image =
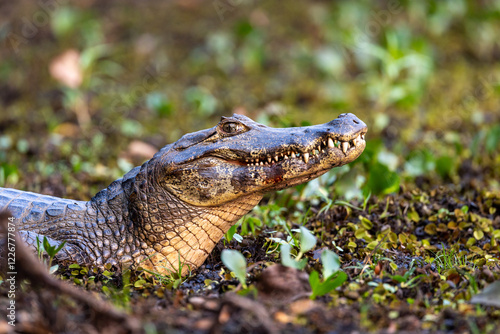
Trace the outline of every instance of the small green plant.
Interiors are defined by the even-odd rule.
[[[221,254],[221,259],[225,266],[231,270],[236,276],[241,283],[244,289],[248,288],[247,287],[246,282],[246,261],[244,256],[239,252],[235,250],[224,249]]]
[[[396,275],[390,276],[391,278],[392,279],[400,284],[402,288],[412,288],[417,286],[419,282],[419,279],[425,275],[419,275],[412,277],[413,274],[416,268],[415,266],[414,268],[414,260],[412,260],[410,264],[410,269],[406,271],[403,275]]]
[[[475,269],[475,265],[470,263],[467,259],[466,255],[458,253],[456,249],[452,248],[446,249],[443,244],[443,248],[436,253],[434,259],[431,259],[430,262],[435,265],[438,273],[441,274],[450,269],[459,267],[458,268],[466,266],[471,266],[473,271]]]
[[[40,260],[44,262],[49,269],[50,274],[54,273],[58,268],[57,264],[52,267],[52,262],[57,253],[63,248],[66,242],[64,241],[57,245],[51,245],[46,237],[44,236],[42,243],[37,235],[36,240],[37,244],[36,249],[37,255]],[[45,252],[48,256],[48,261],[45,261],[44,256]]]
[[[241,233],[242,235],[246,235],[250,233],[251,232],[254,236],[256,235],[256,231],[261,229],[262,225],[262,223],[260,219],[253,217],[244,217],[241,221]]]
[[[319,274],[316,270],[312,272],[309,277],[309,281],[312,291],[310,298],[314,300],[317,297],[322,296],[326,294],[340,286],[347,280],[347,274],[340,270],[340,262],[339,258],[337,254],[329,250],[324,250],[321,255],[321,259],[323,266],[322,274],[324,279],[320,281]]]
[[[373,263],[372,265],[362,262],[357,262],[350,266],[344,268],[347,269],[353,269],[358,272],[359,272],[359,277],[361,278],[365,277],[370,280],[375,276],[374,267]]]
[[[307,263],[307,259],[301,259],[303,255],[314,247],[316,243],[316,239],[312,233],[307,229],[301,225],[300,230],[300,250],[294,260],[291,256],[291,248],[290,244],[282,244],[280,249],[281,251],[281,257],[282,265],[294,268],[301,270],[305,267]]]
[[[102,291],[106,294],[107,297],[111,299],[112,303],[116,306],[125,310],[130,310],[130,298],[131,288],[132,284],[130,282],[131,270],[125,270],[122,275],[122,284],[121,288],[114,287],[113,285],[109,284],[102,287]]]
[[[281,218],[281,214],[287,209],[276,204],[269,204],[264,206],[257,206],[252,210],[258,215],[256,216],[261,217],[263,224],[267,226],[272,227],[276,226]]]
[[[243,239],[242,236],[237,233],[236,232],[238,224],[236,224],[232,226],[231,227],[226,233],[224,237],[225,238],[224,243],[225,245],[226,241],[229,242],[230,242],[234,239],[239,243],[241,243]]]
[[[323,198],[326,202],[326,205],[317,213],[320,214],[326,212],[333,206],[336,205],[340,205],[353,209],[362,211],[365,210],[356,206],[355,206],[348,202],[340,200],[333,201],[333,200],[327,197],[323,197]]]
[[[163,268],[167,269],[168,275],[165,275],[149,270],[143,268],[144,272],[152,275],[158,279],[162,285],[166,285],[171,287],[176,290],[181,284],[191,277],[191,269],[189,265],[181,261],[181,257],[178,251],[178,266],[176,271],[171,270],[165,267]],[[184,266],[188,266],[188,274],[183,276],[182,274]],[[147,260],[156,253],[155,253],[150,256],[144,259],[141,263]]]

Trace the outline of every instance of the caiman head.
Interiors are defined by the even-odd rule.
[[[305,182],[321,175],[332,168],[346,164],[356,159],[363,151],[366,144],[364,138],[367,131],[366,125],[353,114],[341,114],[338,118],[321,125],[278,129],[259,124],[242,115],[224,116],[216,127],[185,135],[175,143],[165,147],[139,169],[135,169],[125,176],[125,184],[132,181],[128,198],[128,209],[138,244],[143,251],[135,262],[144,261],[141,266],[157,272],[167,273],[171,270],[177,270],[180,262],[190,265],[182,268],[182,274],[201,265],[216,244],[233,224],[259,202],[265,192],[282,189]]]
[[[219,205],[253,193],[264,193],[269,191],[282,189],[303,183],[321,175],[334,167],[342,166],[356,159],[363,151],[366,144],[364,138],[368,127],[353,114],[342,114],[336,119],[325,124],[305,127],[287,128],[273,128],[257,123],[242,115],[235,114],[231,117],[222,117],[221,121],[213,128],[185,135],[165,152],[161,152],[165,176],[161,181],[162,185],[181,200],[196,206],[210,206]]]

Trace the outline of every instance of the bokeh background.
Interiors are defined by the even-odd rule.
[[[368,148],[359,163],[333,172],[326,182],[338,182],[334,196],[359,197],[366,193],[385,194],[397,191],[401,187],[424,187],[438,183],[450,183],[465,187],[475,182],[492,190],[499,190],[500,86],[500,1],[437,0],[433,1],[301,1],[290,3],[252,0],[178,1],[64,1],[48,0],[35,3],[30,1],[1,2],[0,12],[0,185],[85,199],[134,166],[143,162],[157,149],[176,140],[185,133],[213,126],[223,114],[242,113],[271,126],[293,126],[326,122],[343,112],[353,112],[369,125]]]
[[[270,195],[228,232],[203,265],[188,277],[150,277],[141,270],[121,272],[115,268],[61,264],[56,275],[99,295],[141,320],[147,334],[175,328],[187,333],[220,329],[229,332],[264,332],[266,316],[286,332],[408,331],[496,333],[499,323],[498,301],[486,289],[499,281],[500,195],[500,0],[272,1],[249,0],[119,1],[18,0],[0,1],[0,186],[83,200],[87,199],[134,167],[149,159],[159,148],[180,138],[183,134],[214,126],[222,116],[241,113],[269,126],[284,127],[325,123],[346,112],[354,113],[368,125],[367,148],[359,159],[306,184]],[[298,257],[298,226],[308,228],[316,237],[315,249],[304,254],[308,266],[296,275],[270,277],[286,299],[300,292],[301,278],[327,267],[318,260],[324,248],[339,253],[345,282],[331,287],[317,301],[299,300],[282,308],[262,306],[263,291],[246,307],[232,307],[227,292],[235,290],[240,281],[221,263],[220,250],[230,248],[240,251],[251,269],[242,272],[254,294],[264,268],[275,270],[282,256],[280,245],[289,245]],[[102,321],[86,307],[59,294],[25,288],[18,297],[19,325],[54,332],[73,332],[87,328],[88,332],[120,332],[125,324]],[[0,304],[8,306],[6,283],[0,281]],[[190,297],[207,296],[213,309],[203,308],[204,299]],[[470,304],[473,299],[482,299],[482,305]],[[8,325],[0,319],[0,332]]]

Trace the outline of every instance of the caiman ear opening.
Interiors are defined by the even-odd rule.
[[[214,135],[217,131],[216,132],[216,127],[212,127],[214,128],[198,131],[193,133],[187,134],[182,137],[174,144],[173,148],[176,150],[183,150],[189,147],[199,143]]]

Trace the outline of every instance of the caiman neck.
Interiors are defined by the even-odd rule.
[[[110,263],[115,265],[133,260],[130,253],[139,248],[136,241],[133,237],[133,227],[132,222],[129,218],[127,196],[122,187],[122,178],[110,184],[110,186],[96,194],[88,203],[87,207],[86,226],[88,236],[86,244],[89,255],[97,264]]]
[[[134,226],[134,232],[136,239],[140,241],[141,255],[133,260],[142,267],[152,271],[164,274],[168,274],[178,269],[180,260],[183,275],[196,268],[202,264],[218,242],[234,223],[251,210],[262,198],[262,194],[258,193],[250,194],[219,206],[205,207],[199,207],[188,204],[182,201],[162,188],[144,186],[135,187],[129,199],[130,218]]]

